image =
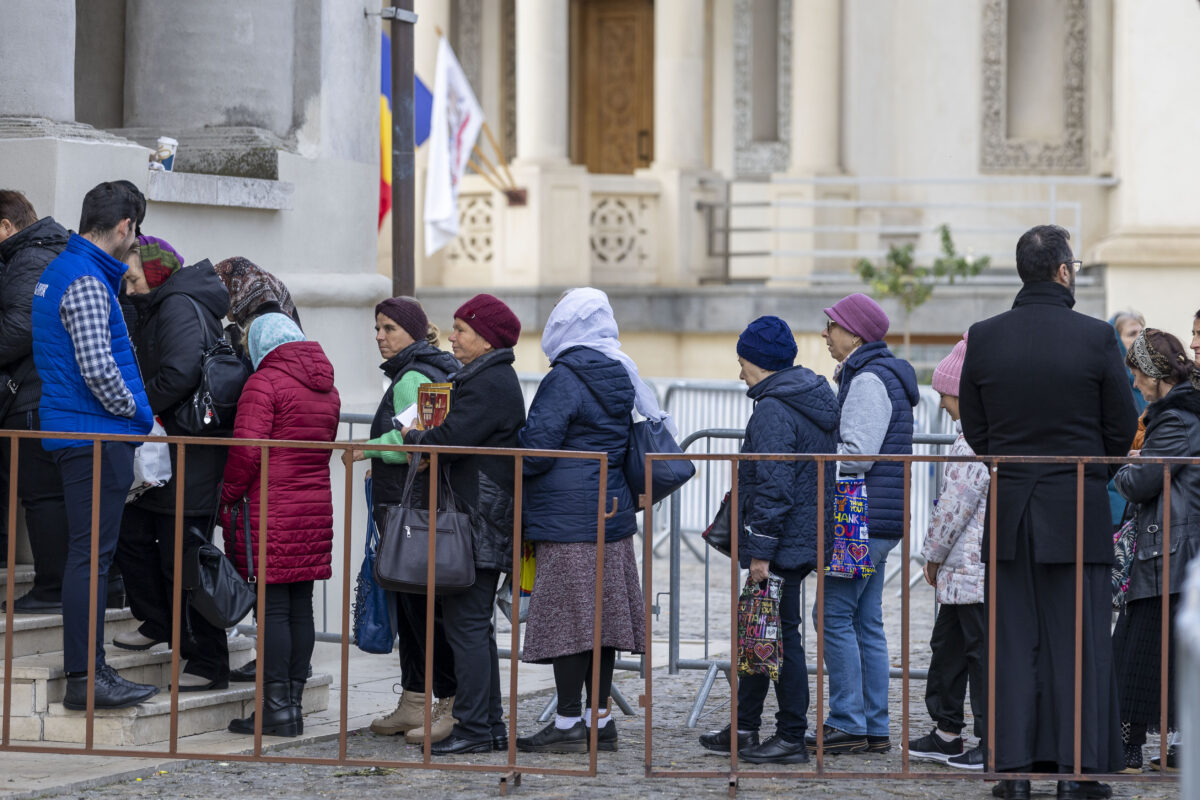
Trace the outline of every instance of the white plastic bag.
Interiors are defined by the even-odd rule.
[[[165,441],[147,441],[137,446],[135,450],[133,469],[134,476],[132,485],[126,499],[127,503],[135,499],[145,492],[152,488],[160,487],[170,480],[172,474],[169,447]],[[148,435],[165,437],[166,433],[160,422],[156,419],[153,427]]]

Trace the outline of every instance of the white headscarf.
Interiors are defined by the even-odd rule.
[[[565,294],[551,312],[545,326],[541,342],[543,351],[552,363],[565,351],[573,347],[584,346],[597,351],[618,362],[624,367],[635,389],[635,408],[645,418],[657,421],[661,420],[673,436],[677,435],[676,428],[669,414],[661,410],[653,390],[640,378],[636,364],[622,351],[618,338],[618,329],[611,306],[605,293],[595,288],[572,289]]]

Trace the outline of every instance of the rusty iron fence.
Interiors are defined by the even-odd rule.
[[[263,669],[255,671],[255,731],[250,752],[235,754],[197,751],[179,747],[180,625],[174,624],[171,637],[170,728],[165,750],[145,747],[102,747],[95,745],[94,666],[89,671],[83,748],[13,741],[11,734],[13,668],[15,536],[9,536],[2,720],[0,751],[30,753],[249,762],[458,771],[498,774],[501,794],[520,783],[521,774],[596,777],[598,727],[590,726],[587,767],[567,768],[517,762],[519,658],[510,658],[507,759],[502,763],[465,763],[432,760],[429,737],[425,737],[420,761],[352,757],[348,745],[348,696],[350,657],[350,592],[353,477],[353,453],[366,449],[428,453],[431,474],[438,474],[440,456],[482,454],[512,458],[514,467],[513,572],[519,571],[522,537],[523,461],[530,457],[598,461],[596,570],[593,580],[593,657],[600,655],[605,521],[616,510],[606,507],[608,454],[595,452],[423,446],[214,438],[60,434],[31,431],[4,431],[0,436],[9,440],[8,526],[16,531],[18,449],[48,438],[93,440],[91,585],[98,580],[100,470],[101,441],[164,441],[177,445],[174,467],[176,494],[173,612],[178,621],[182,605],[183,507],[187,448],[195,446],[239,446],[260,448],[259,518],[268,526],[267,500],[271,451],[296,448],[339,453],[345,468],[340,669],[341,688],[336,756],[293,756],[263,750]],[[997,488],[1004,464],[1072,464],[1076,471],[1075,656],[1074,772],[1070,774],[997,773],[990,748],[983,772],[948,772],[912,769],[906,748],[898,771],[828,770],[823,738],[819,735],[814,769],[741,769],[736,737],[732,737],[728,769],[680,770],[665,768],[654,760],[654,669],[645,669],[644,693],[638,700],[644,711],[644,775],[649,778],[719,778],[727,781],[732,794],[741,778],[909,780],[1096,779],[1098,775],[1081,773],[1081,725],[1083,494],[1085,465],[1127,463],[1131,459],[1052,457],[948,457],[943,455],[869,456],[874,461],[899,461],[907,464],[955,461],[987,463],[992,477],[988,511],[994,528],[997,511]],[[731,468],[731,530],[737,531],[738,462],[750,460],[815,461],[818,486],[823,485],[825,472],[839,459],[835,454],[648,454],[646,486],[633,488],[643,502],[650,493],[651,466],[656,460],[728,461]],[[1170,495],[1171,467],[1200,464],[1200,459],[1148,458],[1137,462],[1163,464],[1164,504],[1161,730],[1167,731],[1167,670],[1169,650]],[[909,740],[910,660],[910,545],[907,537],[901,541],[901,745]],[[425,631],[425,726],[431,725],[436,538],[429,537]],[[815,708],[817,730],[824,715],[823,611],[818,603]],[[736,618],[740,575],[735,534],[730,565],[731,652],[735,652]],[[645,571],[646,662],[653,664],[653,570]],[[259,607],[265,604],[268,531],[259,536],[256,570]],[[988,582],[988,653],[995,653],[996,585]],[[1175,774],[1103,775],[1106,781],[1176,781]],[[90,591],[88,646],[94,652],[98,634],[96,620],[99,598]],[[823,560],[826,497],[817,501],[818,560]],[[995,661],[989,657],[987,709],[995,709]],[[599,670],[591,670],[592,717],[599,712]],[[737,674],[731,669],[731,725],[737,727]],[[911,511],[911,469],[905,469],[905,524]],[[437,516],[437,481],[429,482],[431,528]],[[520,653],[520,626],[512,625],[509,653]],[[988,713],[985,743],[995,741],[995,714]],[[653,536],[643,536],[643,559],[652,562]],[[645,530],[652,530],[654,509],[642,502]],[[817,595],[823,597],[825,574],[819,563],[816,572]],[[257,637],[256,656],[263,663],[265,637]],[[519,582],[513,582],[512,604],[519,606]],[[989,563],[996,563],[995,537],[990,540]],[[1160,743],[1160,757],[1166,760],[1166,735]]]
[[[944,772],[912,769],[907,748],[910,731],[910,578],[911,546],[908,535],[900,540],[902,586],[901,599],[901,771],[829,770],[826,765],[823,726],[825,716],[824,613],[822,602],[814,604],[814,621],[817,633],[815,708],[812,718],[817,740],[814,771],[787,768],[742,770],[739,766],[737,736],[730,736],[729,769],[687,770],[665,768],[654,761],[653,669],[646,671],[642,702],[645,712],[644,774],[650,778],[722,778],[728,781],[731,797],[736,791],[740,778],[803,778],[875,780],[984,780],[1029,779],[1085,781],[1099,779],[1133,782],[1176,781],[1178,776],[1167,773],[1108,774],[1082,773],[1083,559],[1084,467],[1093,464],[1149,463],[1163,465],[1162,615],[1160,693],[1160,763],[1167,765],[1170,561],[1170,495],[1171,467],[1200,465],[1200,458],[1145,458],[1018,456],[968,457],[924,455],[870,455],[868,460],[900,462],[906,465],[931,462],[985,463],[990,470],[990,482],[987,512],[990,530],[995,530],[1000,469],[1005,464],[1074,464],[1076,475],[1074,662],[1073,768],[1071,774],[997,772],[991,743],[995,742],[996,675],[995,648],[996,624],[996,582],[988,580],[986,591],[987,624],[986,733],[980,744],[986,749],[984,771]],[[752,460],[816,462],[816,486],[824,485],[825,473],[841,459],[834,454],[696,454],[647,454],[647,463],[660,460],[728,461],[731,468],[730,509],[730,653],[735,653],[741,570],[738,565],[738,462]],[[815,571],[818,597],[823,597],[826,578],[824,570],[826,498],[818,492],[816,522],[818,563]],[[731,666],[728,672],[731,687],[730,730],[738,730],[738,671]],[[907,465],[904,471],[904,527],[907,531],[911,512],[911,468]],[[644,587],[648,630],[654,588],[652,575]],[[987,564],[997,563],[996,536],[989,536]],[[644,559],[652,558],[651,537],[644,537]],[[652,530],[652,508],[646,510],[645,529]],[[654,643],[648,639],[646,657],[652,664]],[[651,490],[648,467],[645,493]]]

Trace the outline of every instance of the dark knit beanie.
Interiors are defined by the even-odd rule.
[[[777,316],[762,316],[750,323],[739,337],[737,345],[737,354],[744,359],[767,371],[778,371],[792,366],[798,350],[795,337],[787,323]]]
[[[520,335],[521,324],[518,318],[504,302],[489,294],[479,294],[465,302],[454,314],[454,318],[462,320],[494,348],[509,348],[515,345]]]
[[[383,314],[394,321],[416,341],[425,340],[428,329],[428,321],[426,313],[417,301],[411,298],[401,297],[393,297],[380,302],[375,308],[376,315]]]

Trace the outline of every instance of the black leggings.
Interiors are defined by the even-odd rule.
[[[295,681],[305,683],[315,643],[315,630],[313,612],[313,581],[269,585],[266,588],[266,611],[260,618],[265,632],[265,658],[264,681],[269,682]]]
[[[565,717],[580,717],[584,706],[590,708],[592,699],[591,684],[593,654],[591,650],[580,653],[556,658],[552,661],[558,700],[558,715]],[[616,649],[602,646],[600,653],[599,698],[598,710],[606,708],[611,689],[616,656]],[[586,694],[586,703],[582,706],[580,700],[582,688]]]

